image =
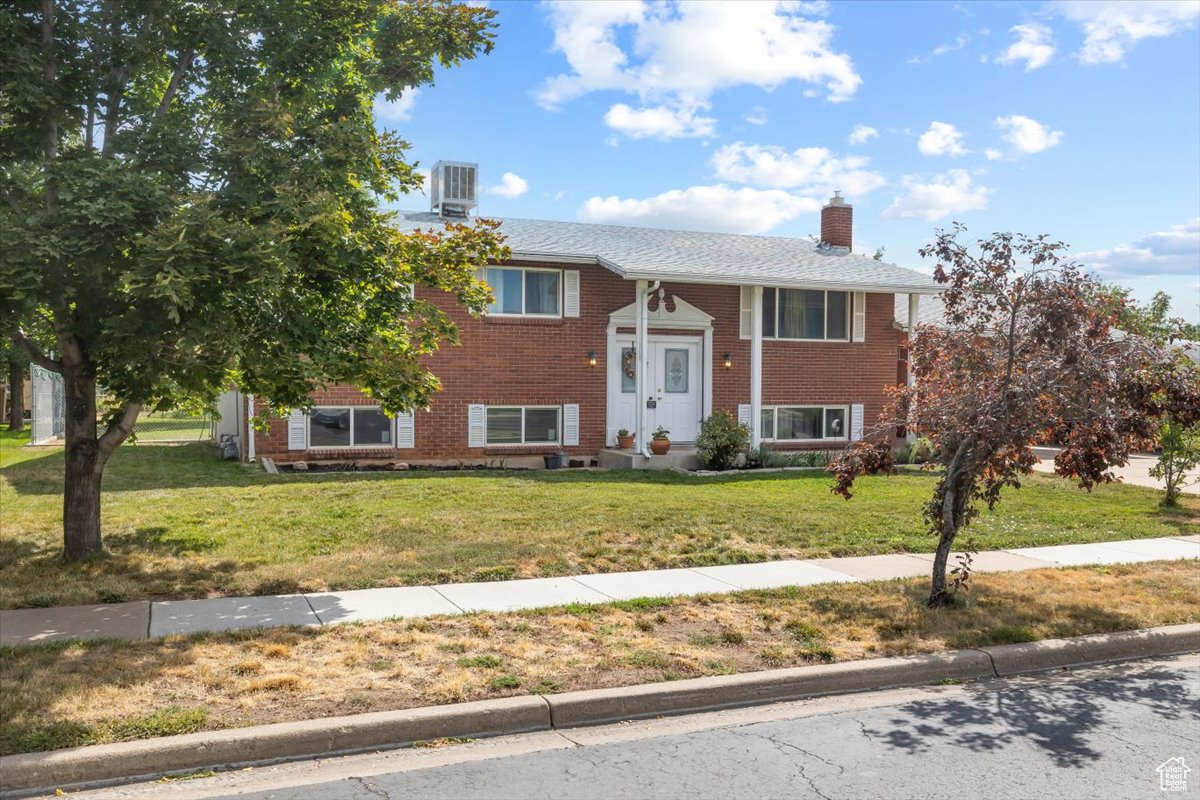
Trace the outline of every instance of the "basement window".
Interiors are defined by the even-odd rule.
[[[488,445],[523,445],[558,444],[560,440],[560,418],[561,408],[557,406],[533,407],[488,406],[486,410],[486,441]]]
[[[847,431],[848,410],[846,406],[826,407],[822,406],[804,407],[781,406],[762,408],[760,436],[764,441],[781,441],[845,440],[848,436]]]
[[[392,419],[381,412],[378,407],[360,406],[344,407],[314,407],[309,415],[309,448],[347,448],[392,447]]]

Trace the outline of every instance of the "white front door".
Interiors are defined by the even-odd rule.
[[[673,442],[693,442],[697,438],[702,411],[701,377],[702,373],[701,348],[699,343],[666,338],[651,341],[653,371],[647,389],[653,394],[656,406],[648,416],[649,433],[659,426],[666,428]]]
[[[654,401],[654,408],[646,408],[645,424],[648,437],[659,426],[666,428],[672,442],[693,442],[698,435],[703,403],[704,364],[701,343],[695,337],[673,336],[649,337],[650,367],[645,386],[647,399]],[[636,409],[634,342],[622,336],[617,342],[616,359],[612,365],[609,384],[612,435],[620,428],[634,430]]]

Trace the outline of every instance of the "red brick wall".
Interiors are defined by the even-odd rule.
[[[852,206],[844,204],[835,205],[831,204],[822,208],[821,215],[821,242],[839,247],[852,248]]]
[[[634,301],[635,285],[598,266],[567,266],[581,271],[580,318],[546,320],[503,318],[472,319],[448,299],[421,289],[422,295],[444,307],[460,328],[461,345],[445,348],[427,360],[428,366],[443,384],[429,411],[418,411],[415,420],[415,448],[398,450],[287,451],[285,420],[272,420],[269,432],[256,435],[257,452],[282,461],[319,458],[384,458],[411,461],[451,459],[480,460],[554,452],[558,446],[468,448],[468,405],[557,405],[574,402],[580,406],[580,446],[565,449],[576,455],[592,455],[604,447],[606,428],[607,327],[610,313]],[[900,334],[892,327],[893,295],[868,295],[867,342],[860,345],[764,341],[763,403],[767,405],[814,403],[865,403],[868,426],[882,408],[882,388],[896,379],[896,350]],[[664,283],[668,296],[677,296],[713,316],[713,406],[736,414],[738,404],[749,403],[750,341],[738,338],[739,287]],[[373,403],[351,387],[339,387],[314,395],[317,405]],[[596,352],[597,366],[588,365],[588,352]],[[723,368],[724,353],[731,353],[731,368]]]

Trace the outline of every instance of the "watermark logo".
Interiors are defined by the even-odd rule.
[[[1185,764],[1184,757],[1180,756],[1169,759],[1157,768],[1160,780],[1160,789],[1165,792],[1182,792],[1187,790],[1187,775],[1192,769]]]

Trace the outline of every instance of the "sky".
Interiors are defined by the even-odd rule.
[[[1045,235],[1069,243],[1071,255],[1104,279],[1129,287],[1142,302],[1161,289],[1173,297],[1172,313],[1200,322],[1200,0],[1176,2],[1084,0],[1080,2],[640,2],[510,2],[491,0],[499,26],[494,53],[453,69],[439,70],[434,84],[376,104],[378,126],[398,131],[412,146],[410,153],[426,169],[440,159],[479,162],[483,188],[478,214],[805,237],[819,232],[819,209],[836,189],[853,205],[855,250],[870,253],[883,246],[886,260],[926,272],[933,269],[916,251],[957,220],[974,240],[1002,230]],[[428,199],[414,195],[401,207],[428,208]]]

